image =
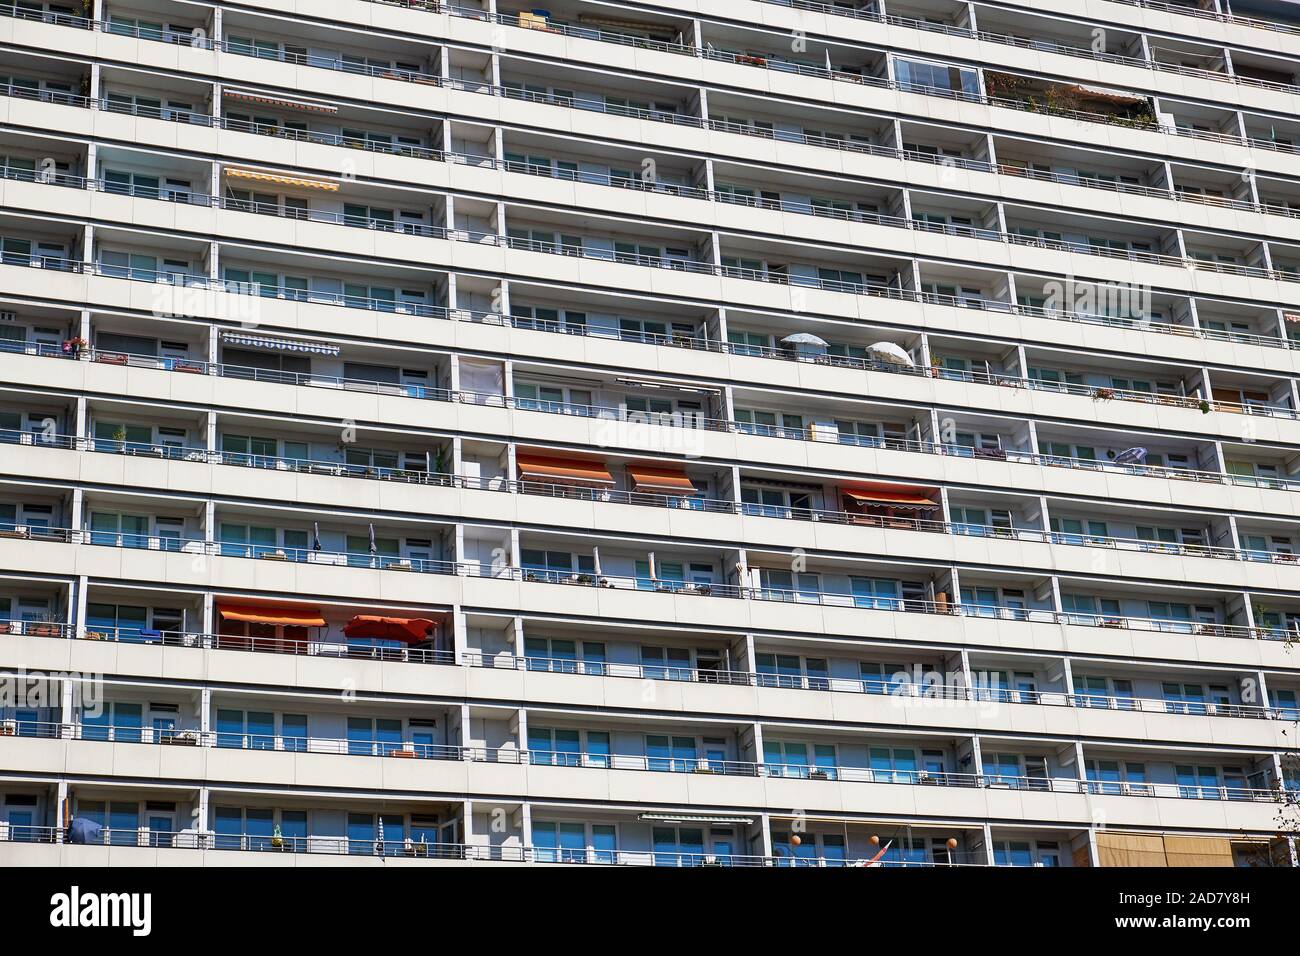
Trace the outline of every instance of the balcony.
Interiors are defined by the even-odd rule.
[[[756,762],[713,757],[636,754],[598,754],[456,746],[398,746],[386,749],[362,748],[356,741],[307,738],[258,737],[192,730],[159,730],[137,727],[88,727],[77,724],[41,722],[14,723],[14,737],[137,746],[231,747],[244,750],[298,753],[343,754],[387,760],[420,759],[514,764],[565,768],[569,772],[637,772],[761,777],[817,783],[893,785],[1030,792],[1276,804],[1280,792],[1294,800],[1298,794],[1273,787],[1251,785],[1244,777],[1224,776],[1211,767],[1152,764],[1153,779],[1110,778],[1105,749],[1085,781],[1062,775],[1026,775],[1002,765],[976,773],[896,765],[897,757],[885,767],[873,753],[871,765],[836,762],[772,761]],[[1127,760],[1130,777],[1134,762]],[[1178,778],[1164,783],[1164,775]],[[997,746],[993,739],[985,747]]]
[[[608,252],[576,242],[563,244],[520,236],[503,240],[491,234],[410,223],[399,226],[377,217],[321,213],[314,216],[318,221],[482,244],[507,243],[527,250],[615,261],[851,293],[1099,325],[1133,325],[1137,319],[1037,305],[1037,296],[1027,295],[1015,306],[988,296],[987,292],[945,291],[942,285],[920,293],[890,285],[885,278],[865,279],[860,271],[844,277],[844,271],[797,266],[792,275],[786,265],[776,269],[759,257],[729,256],[720,268],[684,257]],[[266,286],[238,278],[224,282],[208,279],[190,269],[160,270],[143,266],[130,268],[60,258],[51,252],[37,260],[15,254],[9,264],[37,265],[68,272],[83,272],[237,293],[269,294]],[[1259,333],[1237,322],[1227,323],[1206,318],[1199,328],[1159,320],[1141,326],[1145,330],[1289,349],[1290,341],[1277,335]],[[438,314],[436,310],[420,301],[403,301],[390,308],[381,297],[333,293],[317,288],[303,295],[296,287],[282,289],[276,284],[274,296],[358,308]],[[220,203],[233,209],[294,218],[313,218],[313,214],[269,204],[237,199]],[[1176,262],[1219,272],[1263,276],[1258,267],[1190,258]],[[1062,241],[1059,250],[1089,254],[1120,255],[1094,244],[1073,244]],[[472,313],[460,316],[475,321],[512,324],[516,318]],[[1053,247],[1056,241],[1037,236],[1010,236],[1016,243]],[[170,192],[166,198],[204,204],[202,193]],[[1263,270],[1287,280],[1300,273],[1285,263],[1283,269]],[[138,192],[145,198],[153,198],[151,188]],[[1128,259],[1138,254],[1127,249],[1121,256]],[[1032,288],[1032,279],[1026,276],[1026,288]],[[828,279],[822,272],[839,273]]]
[[[859,499],[845,494],[842,506],[749,501],[703,495],[696,491],[669,491],[648,485],[617,489],[612,481],[593,487],[541,474],[510,480],[504,477],[454,475],[427,461],[412,465],[409,456],[374,454],[367,460],[316,459],[238,450],[233,446],[217,450],[170,439],[154,441],[152,427],[146,437],[132,438],[125,429],[106,437],[36,434],[21,428],[0,428],[0,442],[90,452],[357,479],[377,480],[623,505],[827,523],[969,537],[1031,541],[1064,546],[1101,547],[1124,551],[1282,564],[1295,563],[1289,550],[1254,544],[1239,548],[1190,539],[1180,540],[1096,530],[1077,532],[1056,524],[1049,530],[1025,524],[988,524],[987,519],[946,521],[917,514],[915,502],[898,513],[897,504],[886,514],[875,503],[864,508]],[[1181,476],[1187,469],[1153,465],[1119,465],[1093,459],[1077,460],[1068,456],[1060,442],[1048,442],[1046,455],[1002,451],[1016,460],[1043,459],[1043,463],[1135,474],[1158,474],[1167,469]],[[1291,488],[1291,479],[1240,474],[1238,468],[1229,476],[1232,482],[1275,488]],[[919,443],[897,440],[857,438],[851,443],[909,451]],[[316,380],[313,384],[384,392],[388,385],[348,380],[334,386]],[[285,373],[262,375],[252,369],[237,371],[233,377],[283,382]],[[578,414],[619,417],[623,410],[580,407]],[[965,446],[934,446],[947,454],[976,454]],[[768,427],[738,422],[736,431],[758,433]],[[204,543],[190,540],[176,545],[199,549]],[[160,360],[151,358],[145,367],[157,367]],[[1070,516],[1069,504],[1062,504],[1063,514]],[[424,389],[414,397],[431,398]],[[791,438],[783,427],[778,437]],[[531,399],[517,406],[528,408]]]

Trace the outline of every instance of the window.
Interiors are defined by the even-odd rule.
[[[1282,719],[1295,721],[1300,719],[1300,707],[1297,703],[1297,693],[1293,690],[1272,690],[1271,694],[1273,707],[1277,709]]]
[[[81,718],[81,737],[88,740],[128,742],[138,743],[143,741],[143,705],[139,703],[105,701],[95,707],[85,706]]]
[[[143,633],[147,627],[148,609],[144,607],[111,605],[102,603],[88,603],[86,609],[86,625],[88,633],[100,634],[117,640],[138,641],[143,640]]]
[[[1118,624],[1123,622],[1120,602],[1114,599],[1096,598],[1092,596],[1068,593],[1062,593],[1061,597],[1062,609],[1067,616],[1067,622],[1086,625],[1098,624],[1106,626],[1112,623]]]
[[[538,637],[525,637],[525,656],[527,669],[568,673],[576,673],[600,675],[606,673],[605,662],[605,644],[600,642]]]
[[[669,680],[691,680],[693,674],[692,653],[688,648],[652,646],[641,645],[640,658],[643,676],[650,679]]]
[[[929,63],[896,58],[894,62],[895,77],[901,89],[924,92],[947,91],[970,96],[978,96],[980,91],[978,76],[974,70],[940,64]]]
[[[1073,544],[1078,545],[1097,542],[1109,538],[1107,522],[1102,521],[1051,516],[1050,526],[1060,543]]]
[[[593,392],[586,389],[577,389],[566,386],[536,384],[516,381],[514,385],[515,406],[522,409],[586,416],[592,413]]]
[[[798,656],[769,653],[757,653],[755,657],[759,686],[768,686],[819,689],[824,690],[829,688],[829,671],[827,658],[802,658]]]
[[[1176,765],[1175,770],[1177,783],[1179,787],[1179,795],[1184,798],[1199,799],[1223,799],[1225,795],[1221,788],[1220,769],[1215,767],[1192,765]]]
[[[885,610],[901,610],[900,593],[900,582],[889,579],[877,579],[857,577],[851,577],[850,582],[854,605],[858,607]]]
[[[1061,865],[1060,848],[1059,843],[1052,841],[1020,840],[995,840],[993,844],[995,866],[1028,866],[1057,867]]]
[[[530,726],[528,730],[529,762],[535,764],[574,767],[583,766],[608,768],[611,764],[611,738],[609,732],[589,731],[567,728],[551,728]]]
[[[405,749],[403,742],[403,725],[401,719],[385,718],[349,717],[347,723],[348,754],[386,756]]]
[[[276,749],[276,738],[275,734],[276,722],[274,713],[257,711],[244,711],[232,709],[218,709],[216,725],[217,733],[216,741],[218,746],[238,749],[267,750]]]
[[[123,801],[90,801],[78,798],[77,803],[76,815],[90,820],[105,828],[104,843],[115,845],[130,846],[138,845],[140,820],[140,808],[138,803]]]
[[[565,822],[533,821],[532,830],[535,859],[539,862],[585,862],[588,856],[588,841],[586,825],[580,822]]]
[[[813,501],[809,492],[770,487],[742,486],[741,497],[744,514],[774,517],[811,516]]]
[[[646,766],[648,770],[679,772],[692,772],[699,766],[696,737],[646,734],[645,740]]]
[[[1099,676],[1079,675],[1074,680],[1076,702],[1079,706],[1098,707],[1110,707],[1129,710],[1137,708],[1132,682],[1128,679],[1110,678]]]
[[[879,746],[871,746],[869,750],[869,761],[873,779],[877,782],[912,783],[917,782],[918,770],[916,750],[909,748]]]
[[[820,575],[816,573],[802,572],[797,573],[779,569],[764,568],[759,572],[765,599],[814,603],[820,603],[821,594]]]
[[[593,556],[535,549],[522,549],[521,556],[525,580],[557,582],[576,580],[581,576],[595,576],[595,565]]]
[[[105,192],[136,196],[142,198],[159,198],[160,180],[159,176],[127,171],[105,170],[104,175]]]

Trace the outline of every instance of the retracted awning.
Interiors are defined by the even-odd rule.
[[[336,356],[340,354],[340,347],[332,344],[302,340],[286,339],[248,333],[230,331],[223,333],[222,339],[226,344],[249,348],[261,349],[265,350],[329,356]]]
[[[244,102],[256,103],[264,105],[276,106],[303,111],[333,114],[338,112],[338,107],[327,104],[237,90],[225,89],[223,93],[224,98]]]
[[[284,185],[297,186],[331,192],[340,190],[339,184],[335,182],[280,175],[253,170],[237,169],[228,169],[224,171],[228,177]]]
[[[1090,99],[1120,103],[1139,103],[1144,102],[1149,98],[1145,96],[1111,89],[1080,84],[1072,84],[1066,88]]]
[[[598,461],[520,454],[516,460],[520,480],[544,481],[568,484],[580,483],[606,486],[615,484],[604,464]]]
[[[406,618],[365,615],[356,615],[342,628],[346,637],[361,638],[399,640],[411,644],[421,643],[429,639],[436,625],[433,620],[421,618]]]
[[[919,487],[880,485],[861,485],[842,489],[843,494],[858,504],[873,505],[889,505],[901,507],[932,508],[940,507],[928,495],[933,490]]]
[[[223,620],[227,620],[274,625],[308,627],[324,627],[326,623],[318,608],[308,608],[285,606],[267,606],[232,604],[218,604],[218,613]]]
[[[696,490],[694,484],[684,472],[675,469],[652,466],[629,465],[626,470],[637,491],[678,494],[694,494]]]

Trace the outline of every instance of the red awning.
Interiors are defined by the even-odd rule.
[[[417,644],[429,639],[436,625],[434,621],[422,618],[405,618],[363,615],[356,615],[344,626],[343,631],[347,637],[398,640],[411,644]]]
[[[684,472],[674,469],[655,466],[645,466],[633,464],[627,466],[627,472],[637,491],[661,493],[693,495],[696,490],[694,485]]]
[[[308,608],[285,606],[268,606],[233,604],[219,604],[217,610],[222,619],[235,621],[273,625],[307,627],[324,627],[326,623],[318,608]]]
[[[613,479],[603,462],[578,458],[563,458],[520,453],[515,459],[520,479],[565,484],[614,485]]]
[[[842,488],[842,493],[848,498],[859,504],[931,509],[940,507],[929,497],[935,493],[935,489],[922,487],[868,484]]]

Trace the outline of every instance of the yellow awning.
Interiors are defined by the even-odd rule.
[[[1198,837],[1165,835],[1164,840],[1165,851],[1168,865],[1172,867],[1232,867],[1234,863],[1231,840],[1224,837]]]
[[[226,176],[241,179],[245,179],[284,185],[297,186],[331,192],[336,191],[340,188],[338,183],[329,181],[308,179],[243,169],[226,169]]]

